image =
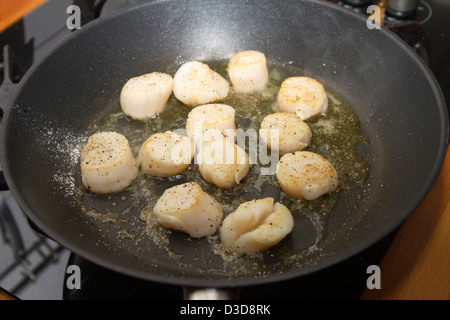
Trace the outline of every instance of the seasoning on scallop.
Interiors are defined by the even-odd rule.
[[[311,128],[295,114],[287,113],[277,113],[271,114],[265,117],[261,124],[260,133],[261,140],[267,145],[267,147],[273,150],[278,150],[281,154],[290,153],[303,150],[310,144],[312,136]]]
[[[265,55],[257,51],[251,50],[249,51],[243,51],[236,54],[230,59],[227,70],[232,84],[235,91],[239,93],[249,93],[261,91],[265,89],[269,82],[269,74]]]
[[[224,219],[220,228],[220,236],[222,245],[226,248],[240,255],[245,254],[252,255],[256,254],[276,245],[288,235],[293,230],[294,220],[291,213],[288,208],[280,203],[274,203],[274,198],[266,198],[264,199],[254,200],[243,203],[234,212],[230,214]]]
[[[174,85],[173,92],[176,98],[186,105],[191,106],[196,106],[220,101],[226,98],[230,91],[230,85],[222,76],[210,68],[207,64],[197,61],[192,61],[184,64],[178,69],[174,77]]]
[[[167,132],[154,134],[147,139],[141,147],[137,160],[138,164],[144,173],[151,175],[163,177],[167,177],[176,175],[184,171],[192,162],[194,155],[194,150],[193,141],[188,137],[179,135],[168,130]]]
[[[225,138],[221,138],[204,144],[197,155],[197,160],[200,172],[204,180],[221,188],[231,188],[236,185],[237,185],[247,176],[250,167],[248,154],[244,150],[234,143]]]
[[[81,174],[83,186],[92,192],[100,194],[115,193],[123,190],[131,184],[138,174],[138,167],[128,141],[125,136],[115,132],[100,132],[91,136],[88,141],[81,154]]]
[[[167,228],[180,231],[188,234],[194,238],[199,238],[208,236],[214,234],[219,228],[223,218],[223,209],[221,205],[209,195],[201,189],[198,183],[190,182],[167,189],[159,199],[153,209],[153,213],[161,225]]]
[[[155,72],[153,73],[147,74],[129,79],[122,89],[120,97],[120,104],[124,114],[135,120],[146,120],[155,116],[163,112],[172,93],[173,87],[173,79],[170,75],[162,73]]]
[[[208,104],[193,108],[189,114],[186,124],[187,135],[194,140],[195,146],[199,148],[203,143],[224,136],[234,141],[236,127],[235,122],[235,109],[229,105],[221,104]]]
[[[326,194],[334,192],[337,188],[339,184],[338,174],[333,166],[327,159],[316,153],[305,151],[299,151],[294,154],[290,153],[282,156],[277,166],[277,179],[284,193],[293,198],[304,200],[314,200]]]
[[[289,77],[282,84],[277,99],[279,107],[282,111],[297,114],[302,120],[306,120],[317,115],[319,115],[326,112],[328,108],[328,98],[325,90],[322,84],[316,80],[308,77]]]

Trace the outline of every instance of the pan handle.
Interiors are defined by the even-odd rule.
[[[223,289],[215,288],[203,288],[187,287],[183,287],[184,300],[237,300],[239,295],[240,289],[238,288],[221,288]]]

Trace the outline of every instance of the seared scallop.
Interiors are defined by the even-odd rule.
[[[261,124],[260,135],[262,141],[272,150],[278,150],[281,154],[290,153],[303,150],[309,145],[312,137],[312,133],[310,127],[302,120],[297,115],[289,113],[276,113],[266,116]]]
[[[249,93],[261,91],[267,87],[269,80],[269,74],[265,55],[257,51],[251,50],[249,51],[243,51],[236,54],[230,59],[227,70],[232,84],[235,91],[239,93]]]
[[[304,200],[314,200],[326,194],[334,192],[337,188],[339,184],[338,174],[333,166],[327,159],[316,153],[305,151],[299,151],[294,154],[290,153],[282,156],[277,166],[277,179],[284,193],[293,198]]]
[[[199,151],[197,158],[198,165],[203,178],[208,182],[222,188],[231,188],[236,185],[247,176],[250,167],[248,154],[244,150],[234,143],[224,138],[205,143]]]
[[[178,69],[174,77],[174,85],[173,92],[176,98],[186,105],[191,106],[196,106],[220,101],[226,98],[230,91],[230,86],[226,79],[210,68],[207,64],[197,61],[192,61],[184,64]]]
[[[153,213],[161,225],[167,228],[177,230],[186,233],[195,238],[200,238],[214,234],[219,228],[223,218],[223,207],[209,195],[203,191],[197,183],[190,182],[167,189],[159,199],[153,209]]]
[[[278,103],[279,107],[282,111],[297,114],[303,121],[315,116],[326,112],[328,107],[328,98],[325,90],[322,84],[316,80],[308,77],[292,77],[286,79],[282,84],[278,96]]]
[[[162,73],[155,72],[153,73],[147,74],[129,79],[122,89],[120,97],[120,104],[124,114],[136,120],[145,120],[153,117],[163,112],[172,93],[173,87],[173,79],[170,75]]]
[[[291,213],[288,208],[280,203],[274,203],[274,198],[266,198],[264,199],[254,200],[241,204],[236,210],[224,219],[220,228],[220,234],[221,242],[224,247],[238,254],[244,254],[253,255],[263,251],[277,244],[283,239],[292,231],[294,224],[294,220]]]
[[[91,136],[88,141],[81,154],[81,174],[83,186],[88,190],[94,193],[100,194],[115,193],[123,190],[131,184],[138,174],[138,167],[128,141],[125,136],[115,132],[100,132]]]
[[[157,133],[148,138],[141,147],[137,160],[138,164],[143,172],[150,175],[165,177],[173,176],[178,174],[185,170],[192,162],[194,155],[194,150],[193,141],[188,137],[179,135],[170,131],[163,133]]]
[[[193,108],[191,112],[189,113],[186,125],[187,134],[194,140],[197,147],[201,146],[203,142],[207,142],[214,139],[219,138],[223,136],[233,141],[236,129],[235,122],[235,109],[229,105],[221,104],[208,104]]]

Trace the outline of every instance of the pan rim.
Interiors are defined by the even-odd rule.
[[[33,211],[17,186],[11,174],[9,163],[3,156],[1,161],[7,183],[14,198],[26,215],[48,236],[72,252],[94,263],[117,272],[141,279],[175,285],[199,287],[241,287],[251,285],[267,284],[272,282],[283,281],[313,273],[327,268],[343,261],[370,247],[399,227],[410,214],[416,209],[426,196],[434,184],[443,164],[447,150],[446,146],[448,142],[449,133],[447,109],[444,96],[435,77],[429,68],[415,52],[403,40],[383,26],[379,31],[396,43],[407,54],[414,60],[429,82],[435,96],[440,102],[439,108],[442,131],[439,138],[442,145],[435,159],[431,173],[422,186],[420,195],[410,202],[406,210],[399,214],[390,222],[391,228],[387,228],[381,232],[368,238],[360,246],[355,246],[341,254],[333,256],[320,264],[299,270],[295,269],[276,274],[271,274],[266,277],[256,278],[225,280],[191,279],[185,278],[174,278],[123,268],[91,254],[88,250],[77,248],[63,237],[48,228]],[[56,51],[62,45],[86,32],[107,20],[114,19],[131,11],[139,10],[141,7],[167,2],[163,0],[145,3],[112,13],[93,21],[79,30],[65,37],[38,61],[30,69],[19,84],[9,107],[4,112],[1,128],[1,154],[6,156],[6,133],[10,124],[9,120],[14,104],[22,89],[39,65]],[[331,10],[336,10],[365,22],[364,16],[348,10],[332,3],[323,2],[318,0],[303,0],[308,3],[329,8]],[[214,3],[208,1],[208,5]]]

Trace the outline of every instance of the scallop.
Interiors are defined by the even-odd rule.
[[[221,104],[208,104],[193,108],[189,114],[186,123],[186,130],[189,137],[194,140],[196,147],[200,148],[203,143],[223,136],[232,140],[234,140],[236,127],[235,122],[235,109],[229,105]]]
[[[265,89],[269,82],[269,74],[265,55],[261,52],[251,50],[249,51],[243,51],[236,54],[230,59],[227,70],[229,77],[234,89],[238,93],[251,93],[261,91]]]
[[[160,114],[165,110],[168,100],[172,93],[174,81],[170,75],[162,73],[155,72],[132,78],[128,80],[122,89],[120,97],[120,104],[124,114],[135,120],[146,120]]]
[[[221,205],[207,193],[206,194],[196,182],[190,182],[167,189],[158,200],[153,209],[153,213],[156,217],[159,223],[164,227],[186,233],[195,238],[200,238],[212,235],[218,230],[223,219],[223,209]]]
[[[197,61],[191,61],[182,65],[177,71],[174,77],[174,85],[173,92],[176,98],[184,104],[190,106],[197,106],[220,101],[224,99],[229,95],[230,89],[230,85],[226,79],[210,68],[207,64]]]
[[[137,160],[138,164],[143,172],[150,175],[165,177],[173,176],[181,173],[191,164],[194,156],[194,148],[193,141],[188,137],[179,135],[168,130],[167,132],[154,134],[147,139],[141,147]]]
[[[83,186],[88,190],[94,193],[101,194],[115,193],[123,190],[131,184],[138,174],[138,166],[133,155],[130,145],[126,137],[116,132],[98,132],[89,137],[88,141],[81,154],[81,174]]]
[[[225,138],[214,140],[203,145],[197,156],[197,160],[200,172],[204,180],[219,187],[228,189],[237,185],[247,176],[250,167],[248,155],[242,148]]]
[[[287,207],[280,203],[274,203],[274,198],[265,198],[242,203],[234,212],[230,214],[224,219],[220,228],[220,237],[223,247],[240,255],[244,254],[253,255],[261,252],[279,243],[293,230],[294,220],[291,213]]]
[[[326,112],[328,108],[328,98],[325,90],[322,84],[316,80],[308,77],[289,77],[282,84],[277,99],[280,110],[286,112],[297,114],[302,120],[306,120],[315,116]]]
[[[296,151],[300,151],[306,148],[311,143],[312,133],[310,127],[302,120],[297,115],[283,112],[285,113],[277,113],[271,114],[265,117],[261,124],[260,133],[261,140],[272,150],[277,150],[282,154],[291,153]]]
[[[299,151],[294,154],[290,153],[282,156],[277,166],[277,179],[284,193],[293,198],[304,200],[314,200],[326,194],[334,192],[339,185],[338,175],[333,165],[326,159],[319,154],[307,151]]]

